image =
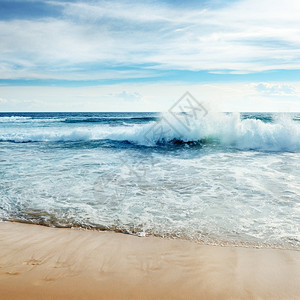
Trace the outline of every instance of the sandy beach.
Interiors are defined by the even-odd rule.
[[[61,229],[17,223],[1,222],[0,227],[0,299],[202,299],[296,299],[300,293],[300,251],[230,247],[206,246],[183,240],[170,240],[152,237],[138,237],[110,232],[100,232],[88,230]]]

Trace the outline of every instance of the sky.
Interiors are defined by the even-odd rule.
[[[0,0],[0,111],[165,111],[188,90],[201,102],[222,111],[300,111],[300,0],[251,0],[147,1],[115,1],[89,0],[85,1],[35,0]]]

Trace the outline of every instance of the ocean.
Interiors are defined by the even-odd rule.
[[[200,116],[183,112],[161,114],[157,113],[0,113],[0,220],[22,222],[58,227],[77,227],[101,230],[109,230],[143,236],[152,235],[168,238],[180,238],[208,244],[300,249],[300,114],[242,113],[212,113],[207,111]]]

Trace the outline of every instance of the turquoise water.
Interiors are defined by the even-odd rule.
[[[209,113],[201,118],[187,120],[185,115],[172,116],[155,113],[0,113],[0,219],[63,227],[80,227],[122,231],[133,234],[183,238],[211,244],[250,245],[300,249],[300,114],[272,114],[254,113],[233,114]]]

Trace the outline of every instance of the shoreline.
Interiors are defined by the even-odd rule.
[[[136,237],[157,238],[167,240],[177,240],[191,242],[203,246],[230,247],[245,248],[268,249],[299,251],[300,253],[300,248],[294,245],[289,244],[285,243],[268,243],[244,241],[226,240],[217,239],[205,240],[189,238],[185,236],[172,235],[168,235],[162,236],[158,234],[154,234],[146,232],[134,231],[130,231],[125,229],[117,228],[113,229],[101,227],[92,227],[77,225],[63,226],[59,225],[55,225],[43,223],[34,223],[25,221],[15,220],[10,220],[8,219],[0,221],[0,223],[12,223],[29,225],[40,226],[48,228],[52,228],[72,230],[101,232],[121,234],[130,235]]]
[[[210,299],[249,298],[296,299],[300,292],[300,251],[265,248],[255,248],[232,246],[217,246],[198,244],[191,241],[153,237],[139,237],[132,235],[90,230],[78,230],[8,222],[0,222],[0,299],[144,299],[194,299],[205,298]]]

